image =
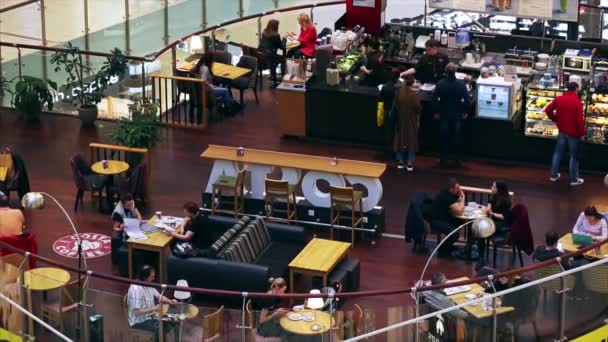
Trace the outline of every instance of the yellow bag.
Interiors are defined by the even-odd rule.
[[[0,181],[5,181],[11,173],[13,167],[13,163],[12,154],[7,150],[2,150],[4,151],[0,151],[0,167],[2,172],[0,172]]]
[[[384,102],[379,102],[377,108],[377,127],[383,127],[384,123]]]

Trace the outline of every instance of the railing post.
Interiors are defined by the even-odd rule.
[[[19,78],[21,81],[22,77],[22,57],[21,50],[18,46],[17,51],[18,49],[18,72]]]
[[[208,22],[207,21],[207,0],[202,0],[202,24],[201,26],[203,29],[207,27]]]
[[[497,340],[497,304],[496,297],[493,297],[492,300],[492,337],[491,342],[496,342]]]
[[[130,11],[129,0],[124,0],[125,2],[125,18],[124,16],[125,22],[125,39],[126,37],[125,44],[125,53],[130,56],[131,52],[130,47],[131,47],[130,40]]]
[[[41,41],[43,46],[47,47],[46,26],[46,17],[45,4],[44,0],[39,0],[40,13],[41,23]],[[46,80],[48,76],[47,63],[47,52],[42,50],[42,78]]]
[[[90,30],[89,23],[89,4],[88,0],[84,0],[84,31],[85,49],[86,51],[90,51],[90,39],[89,34]],[[91,66],[90,60],[90,56],[86,54],[85,58],[85,62],[87,66]]]
[[[146,78],[145,65],[145,61],[141,61],[141,65],[142,71],[141,69],[142,79],[142,98],[145,98],[146,96],[146,89],[145,91],[146,85]]]
[[[250,322],[250,326],[246,324],[246,306],[248,293],[243,291],[242,296],[243,298],[242,303],[241,324],[237,324],[236,327],[237,329],[241,329],[241,333],[242,341],[246,342],[247,338],[246,333],[246,329],[251,329],[252,327],[252,322]]]
[[[414,298],[415,300],[415,318],[418,318],[420,315],[420,293],[418,292],[416,287],[415,286],[412,290],[415,296]],[[415,323],[415,332],[414,341],[417,342],[419,341],[419,322]]]
[[[169,45],[170,36],[169,31],[169,5],[168,0],[164,0],[164,44],[165,46]]]
[[[244,15],[244,7],[243,0],[239,0],[239,8],[238,13],[237,13],[239,17],[243,17]]]
[[[81,325],[80,323],[81,330],[79,331],[77,336],[81,337],[83,341],[89,341],[89,333],[87,321],[88,321],[88,308],[92,306],[92,305],[87,304],[88,296],[89,283],[91,275],[92,275],[92,271],[87,271],[86,276],[84,282],[80,291],[82,292],[80,301],[78,304],[78,309],[80,313],[78,319],[81,320]]]
[[[314,4],[313,7],[310,8],[310,19],[313,24],[314,24]]]
[[[560,295],[560,301],[559,320],[558,324],[559,328],[559,337],[558,341],[566,341],[565,334],[565,320],[566,312],[567,292],[572,289],[566,287],[566,280],[564,276],[560,277],[561,290],[556,292]],[[562,271],[562,273],[566,271],[562,264],[560,256],[556,260]]]
[[[274,8],[277,9],[279,8],[279,0],[273,0],[274,4]]]
[[[166,288],[166,284],[162,284],[161,287],[161,291],[159,301],[158,321],[159,323],[159,342],[164,342],[164,336],[163,317],[163,305],[161,301],[160,302],[160,298],[163,298]]]
[[[258,42],[262,37],[262,19],[265,12],[262,16],[258,17],[258,23],[257,27],[258,31],[257,35],[258,37]]]
[[[25,283],[25,267],[26,263],[29,263],[30,252],[25,252],[24,258],[19,267],[19,292],[21,304],[23,308],[31,309],[28,304],[28,298]],[[29,330],[29,317],[25,313],[23,314],[22,341],[24,342],[28,341],[31,332]]]

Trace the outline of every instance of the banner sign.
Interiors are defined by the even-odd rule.
[[[578,22],[578,0],[429,0],[429,6],[433,8],[446,9],[468,12],[478,12],[496,15],[515,16],[513,17]]]

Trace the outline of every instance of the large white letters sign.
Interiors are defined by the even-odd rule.
[[[313,205],[319,207],[330,207],[330,194],[321,192],[317,186],[317,181],[320,179],[327,181],[329,185],[341,187],[345,187],[345,181],[342,175],[323,172],[311,171],[305,175],[302,181],[302,191],[306,199]]]
[[[324,180],[331,186],[345,187],[347,181],[352,185],[359,184],[367,189],[367,195],[363,200],[363,211],[368,212],[378,205],[383,193],[383,188],[379,178],[366,177],[316,171],[308,171],[302,179],[301,175],[303,170],[285,167],[281,169],[282,173],[282,179],[287,181],[291,184],[299,184],[301,179],[301,189],[306,200],[316,207],[323,207],[328,208],[330,205],[329,193],[322,192],[317,186],[317,180]],[[264,200],[265,182],[267,174],[272,173],[272,166],[255,164],[247,164],[247,168],[251,176],[251,181],[249,189],[249,195],[254,199]],[[206,193],[212,193],[212,185],[221,174],[236,176],[238,172],[238,164],[230,161],[216,160],[213,167],[206,189]]]

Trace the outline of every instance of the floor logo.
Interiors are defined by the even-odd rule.
[[[83,233],[79,235],[82,242],[82,247],[83,255],[86,259],[101,257],[111,253],[111,238],[106,235],[94,233]],[[68,235],[57,240],[53,245],[53,250],[58,254],[70,258],[78,258],[78,243],[75,235]]]

